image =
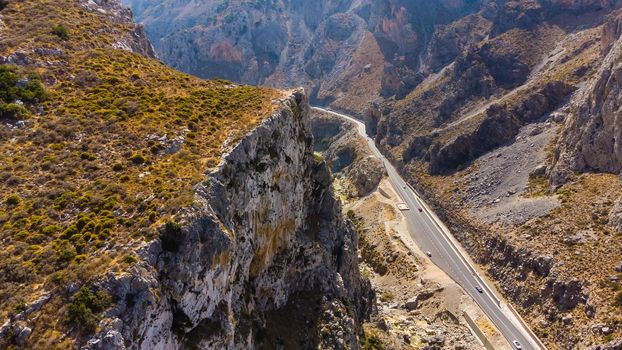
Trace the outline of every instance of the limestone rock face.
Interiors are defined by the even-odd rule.
[[[611,210],[609,214],[609,224],[613,227],[619,232],[622,232],[622,199],[618,199]]]
[[[357,237],[349,222],[343,220],[339,201],[335,201],[330,188],[331,176],[326,164],[313,159],[307,100],[298,90],[282,102],[281,108],[241,140],[196,190],[196,204],[184,212],[180,230],[171,225],[162,229],[159,239],[143,247],[140,252],[141,262],[129,273],[118,275],[111,273],[99,284],[115,297],[117,304],[100,324],[101,332],[87,343],[89,349],[162,349],[193,348],[246,349],[260,347],[265,343],[280,343],[289,348],[358,348],[357,334],[361,320],[368,316],[373,298],[369,283],[360,277],[357,262]]]
[[[353,188],[349,193],[353,196],[360,197],[364,196],[376,189],[386,172],[383,164],[378,158],[372,155],[363,138],[361,138],[353,123],[341,119],[330,114],[313,111],[312,126],[314,137],[316,141],[315,150],[323,154],[332,170],[338,176],[343,176]]]
[[[617,173],[622,172],[622,115],[620,111],[622,86],[621,80],[622,72],[622,41],[620,37],[620,24],[621,12],[617,12],[610,16],[608,22],[603,31],[603,41],[606,45],[611,47],[604,58],[600,69],[597,75],[581,92],[572,102],[571,112],[565,126],[558,145],[555,165],[551,174],[552,183],[559,184],[565,182],[572,171],[593,171]]]
[[[377,187],[385,173],[384,167],[381,161],[375,157],[371,156],[366,156],[366,157],[352,165],[348,171],[348,176],[352,179],[359,196],[364,196],[370,193]]]
[[[124,0],[134,11],[139,22],[144,24],[159,56],[173,67],[203,77],[219,77],[245,83],[278,86],[304,86],[309,92],[312,102],[329,104],[341,101],[340,107],[361,113],[364,103],[382,95],[405,94],[422,80],[418,72],[436,25],[445,25],[458,18],[477,11],[483,1],[459,0],[428,1],[424,0],[367,0],[359,1],[347,0],[241,1],[198,1]],[[439,43],[430,52],[448,62],[453,60],[465,46],[474,42],[469,34],[464,40],[460,34],[482,25],[482,18],[475,18],[460,25],[448,28],[434,40]],[[360,105],[348,100],[348,97],[364,100]],[[430,65],[437,70],[438,64],[429,61]]]
[[[137,53],[148,57],[155,58],[156,54],[147,36],[143,25],[135,23],[132,11],[127,7],[121,4],[121,0],[81,0],[84,7],[92,11],[96,11],[108,15],[113,22],[126,24],[134,28],[121,37],[112,45],[118,49],[123,49]]]

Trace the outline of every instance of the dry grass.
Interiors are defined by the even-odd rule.
[[[518,227],[512,228],[487,227],[486,234],[470,236],[477,241],[471,243],[483,246],[490,236],[500,236],[506,238],[515,246],[529,251],[535,256],[554,256],[559,280],[580,279],[589,293],[589,304],[596,306],[597,313],[594,318],[588,319],[583,306],[579,306],[569,312],[574,318],[573,324],[592,324],[603,323],[616,331],[607,337],[589,332],[586,336],[593,337],[596,342],[604,342],[621,336],[622,316],[621,307],[617,304],[616,297],[622,288],[619,283],[610,283],[610,276],[615,275],[614,266],[620,260],[615,258],[622,249],[622,235],[608,224],[608,215],[617,198],[622,197],[622,180],[617,176],[610,174],[583,174],[577,176],[576,181],[564,186],[552,194],[559,197],[562,205],[543,217],[533,219]],[[461,199],[459,192],[454,191],[461,183],[470,169],[448,176],[417,175],[418,183],[439,195],[434,202],[445,203],[450,207]],[[535,308],[522,311],[527,320],[531,320],[533,327],[545,343],[554,344],[559,337],[566,337],[572,330],[561,323],[553,323],[545,328],[540,325],[541,311]],[[534,178],[530,180],[527,196],[535,196],[544,195],[548,190],[548,184],[544,178]],[[535,296],[543,285],[539,278],[524,280],[522,288],[530,290]],[[585,234],[586,240],[580,244],[568,239],[578,233]],[[462,208],[452,208],[455,212],[469,222],[470,215]]]
[[[134,28],[130,25],[111,22],[105,15],[82,8],[78,1],[28,0],[11,2],[2,12],[5,29],[12,35],[0,35],[1,56],[22,50],[33,60],[19,72],[40,75],[49,97],[45,103],[30,108],[26,128],[0,128],[0,221],[2,245],[0,256],[0,319],[4,319],[45,290],[64,289],[67,283],[87,283],[105,270],[126,268],[133,263],[126,254],[114,253],[122,245],[135,245],[155,237],[157,227],[193,201],[193,187],[205,179],[204,172],[218,164],[220,155],[274,110],[274,98],[283,96],[281,92],[268,89],[234,85],[224,81],[205,81],[174,71],[157,61],[127,51],[112,49],[112,45]],[[51,301],[35,324],[33,346],[46,348],[65,347],[67,342],[54,342],[67,327],[63,320],[68,295],[61,295]],[[61,56],[40,56],[31,50],[44,47],[63,50]],[[60,25],[67,29],[67,41],[52,32],[53,27]]]
[[[583,309],[579,307],[571,311],[576,323],[590,322],[590,324],[603,323],[616,330],[613,338],[621,336],[619,327],[622,323],[620,308],[615,302],[615,293],[620,288],[618,284],[602,283],[609,281],[609,277],[614,274],[614,264],[619,261],[614,258],[622,249],[622,235],[608,224],[608,215],[616,199],[622,196],[622,182],[617,176],[608,174],[585,174],[578,177],[576,182],[563,187],[556,192],[563,204],[546,216],[529,222],[519,228],[517,233],[528,233],[538,237],[526,245],[539,254],[548,254],[554,256],[557,262],[563,262],[560,272],[563,278],[582,280],[589,291],[590,305],[595,305],[598,311],[595,318],[588,320]],[[561,326],[553,323],[549,328],[540,330],[545,338],[554,336]],[[584,243],[575,243],[567,238],[582,232],[586,238]],[[598,341],[607,341],[604,337]],[[548,340],[554,342],[554,337]]]

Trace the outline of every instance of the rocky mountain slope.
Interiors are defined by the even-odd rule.
[[[306,86],[313,102],[318,101],[361,112],[367,102],[382,95],[403,94],[421,81],[422,77],[418,72],[419,67],[429,65],[431,70],[442,68],[442,62],[449,62],[480,36],[476,33],[465,38],[457,38],[457,33],[449,31],[441,35],[442,39],[454,38],[451,48],[433,46],[426,56],[436,25],[442,25],[477,11],[481,5],[481,0],[439,1],[330,0],[326,1],[257,1],[253,0],[179,1],[127,0],[140,23],[144,23],[159,56],[167,63],[183,71],[204,77],[222,77],[240,82],[278,86]],[[465,26],[478,28],[487,25],[477,17],[466,21]]]
[[[37,349],[246,348],[358,348],[362,322],[369,314],[374,298],[368,282],[358,274],[357,235],[332,193],[330,172],[325,163],[314,158],[307,100],[301,90],[286,91],[237,85],[227,81],[205,81],[176,71],[157,61],[141,27],[133,23],[131,13],[114,0],[28,0],[0,2],[0,218],[0,347]]]
[[[531,324],[533,329],[551,349],[594,348],[614,349],[620,347],[619,256],[622,249],[616,207],[621,191],[616,156],[615,81],[611,72],[615,70],[618,16],[616,3],[542,3],[535,12],[518,10],[519,17],[531,19],[515,28],[495,33],[480,48],[469,51],[441,74],[425,82],[404,99],[382,103],[369,112],[371,122],[377,131],[377,140],[428,197],[453,227],[454,233],[487,270]],[[499,75],[508,72],[516,73],[514,77]]]
[[[489,96],[452,97],[455,91],[480,91],[469,88],[463,90],[459,64],[448,68],[438,86],[451,86],[448,97],[432,84],[421,85],[411,98],[380,105],[371,115],[381,115],[377,128],[380,142],[395,161],[427,195],[453,226],[455,234],[481,263],[528,320],[536,332],[550,348],[595,348],[614,349],[620,347],[619,259],[621,246],[617,206],[621,191],[616,152],[615,81],[611,72],[615,70],[618,15],[610,7],[594,13],[582,8],[580,19],[594,21],[576,28],[558,27],[564,30],[554,35],[557,44],[548,46],[544,42],[529,49],[531,57],[541,49],[542,57],[526,69],[514,86],[507,86],[487,68],[483,71],[489,82]],[[545,40],[556,28],[552,19],[521,28],[521,36],[530,35],[535,40]],[[504,40],[503,46],[510,52],[520,52],[521,42],[502,34],[491,41]],[[419,116],[433,116],[441,121],[407,118],[419,106],[426,106]],[[401,120],[420,131],[415,134],[403,131]],[[576,9],[561,11],[561,16],[571,16]],[[450,113],[442,114],[447,103]],[[431,108],[425,101],[439,104]],[[564,18],[563,24],[576,23]],[[473,67],[472,60],[466,67]]]
[[[237,80],[276,86],[299,85],[309,87],[313,103],[328,105],[364,117],[375,141],[413,185],[424,192],[454,229],[455,234],[484,267],[550,348],[619,348],[622,337],[620,270],[622,242],[620,234],[621,199],[617,69],[620,61],[620,0],[416,1],[253,1],[205,2],[128,0],[137,11],[161,58],[185,71],[207,76],[222,75]],[[337,153],[331,162],[343,158]]]
[[[314,109],[312,113],[312,128],[316,140],[315,147],[327,160],[334,170],[333,185],[335,191],[342,199],[348,217],[352,218],[359,233],[360,268],[363,274],[369,277],[377,296],[377,307],[371,316],[370,322],[365,323],[365,346],[387,349],[478,349],[482,346],[473,334],[472,326],[465,319],[471,317],[495,349],[509,349],[510,345],[496,329],[466,292],[430,261],[412,240],[405,218],[397,207],[401,201],[392,186],[380,161],[373,155],[364,138],[360,136],[351,122]]]
[[[620,104],[618,100],[620,85],[615,77],[619,74],[622,61],[622,50],[621,29],[622,12],[618,11],[609,17],[603,27],[601,37],[601,61],[594,78],[590,80],[587,86],[574,98],[570,107],[569,119],[564,128],[557,149],[554,167],[551,176],[553,182],[558,184],[566,182],[571,171],[577,171],[584,172],[589,171],[606,172],[618,174],[622,172],[622,147],[620,143],[622,138],[622,124],[619,111]]]

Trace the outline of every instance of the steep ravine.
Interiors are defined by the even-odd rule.
[[[496,284],[501,293],[516,309],[549,349],[620,349],[621,341],[617,336],[617,315],[611,305],[612,293],[602,289],[601,274],[615,279],[616,269],[609,267],[619,261],[617,256],[602,251],[615,251],[617,242],[610,239],[611,234],[607,233],[593,241],[575,243],[569,239],[582,233],[565,229],[560,233],[557,209],[551,210],[552,214],[531,220],[517,229],[510,226],[502,226],[498,223],[490,224],[484,223],[475,216],[465,211],[463,200],[450,197],[453,192],[440,190],[435,184],[414,177],[402,169],[402,172],[424,197],[473,259]],[[599,262],[598,265],[579,265],[585,273],[579,274],[572,269],[584,259],[582,255]],[[611,200],[611,193],[604,194],[601,198],[593,198],[592,202]],[[592,273],[593,269],[601,269],[599,275]],[[617,184],[613,183],[611,192],[615,192]],[[604,254],[607,260],[599,260]],[[576,220],[584,220],[582,215]]]
[[[357,237],[350,223],[342,219],[340,203],[334,199],[330,188],[331,176],[326,164],[313,159],[307,100],[302,91],[295,91],[272,116],[243,138],[196,190],[196,204],[183,212],[180,228],[170,224],[161,230],[160,239],[146,245],[140,251],[141,262],[126,273],[119,275],[110,274],[100,285],[111,293],[118,302],[101,323],[102,331],[87,343],[89,349],[123,349],[220,348],[225,349],[282,348],[357,348],[361,320],[368,316],[373,298],[369,283],[359,276],[357,256]]]

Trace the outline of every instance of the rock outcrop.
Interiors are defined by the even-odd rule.
[[[620,25],[622,16],[622,12],[616,12],[610,16],[603,30],[602,38],[605,55],[598,73],[572,102],[571,111],[558,144],[554,168],[551,174],[551,181],[555,184],[561,184],[568,180],[573,171],[585,172],[592,171],[618,173],[622,172],[622,113],[620,113],[622,85],[620,78],[622,74],[622,43]]]
[[[354,124],[329,114],[314,110],[312,120],[312,128],[315,140],[315,150],[323,154],[332,170],[337,176],[348,180],[343,184],[352,189],[343,189],[353,197],[363,197],[376,189],[386,172],[383,164],[378,158],[374,157],[365,142],[360,136]]]
[[[80,0],[83,7],[91,11],[95,11],[104,14],[110,18],[112,22],[129,26],[132,29],[121,33],[116,42],[111,45],[117,49],[121,49],[137,53],[151,58],[155,58],[156,54],[154,49],[146,34],[144,26],[135,22],[132,11],[127,7],[121,4],[121,0]]]
[[[330,104],[362,114],[366,102],[381,96],[403,95],[423,80],[418,72],[436,25],[444,25],[478,10],[483,1],[415,1],[353,0],[263,2],[239,1],[216,1],[200,4],[187,0],[163,3],[155,0],[124,0],[134,10],[139,22],[144,23],[159,56],[166,62],[176,68],[203,77],[221,77],[238,82],[276,86],[306,86],[314,103]],[[467,46],[477,42],[470,34],[464,39],[458,34],[483,25],[480,18],[474,18],[455,29],[448,28],[434,39],[435,44],[430,52],[448,62],[452,60]],[[435,62],[429,65],[438,70],[439,65]],[[476,39],[483,35],[477,30]]]
[[[302,92],[298,91],[282,103],[283,107],[240,141],[204,183],[196,187],[196,204],[185,211],[179,227],[171,224],[162,228],[159,239],[140,249],[141,262],[129,272],[119,275],[112,273],[98,284],[116,298],[117,304],[100,324],[102,331],[87,343],[89,349],[154,348],[252,348],[277,342],[293,348],[356,348],[360,323],[369,313],[374,298],[368,283],[359,276],[357,261],[357,236],[350,224],[342,219],[340,205],[333,197],[330,189],[331,177],[326,165],[313,159],[308,106]]]

